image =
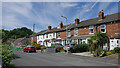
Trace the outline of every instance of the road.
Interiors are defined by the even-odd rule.
[[[34,53],[27,53],[20,51],[14,51],[16,55],[16,59],[11,62],[12,63],[16,65],[14,66],[117,66],[117,64],[109,63],[98,61],[91,59],[86,59],[89,57],[83,58],[78,57],[80,56],[75,57],[77,56],[71,56],[63,54],[59,54],[47,53],[43,53],[41,54],[40,52]]]

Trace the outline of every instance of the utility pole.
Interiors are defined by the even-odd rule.
[[[35,35],[34,37],[35,29],[35,24],[33,24],[33,43],[35,40]]]

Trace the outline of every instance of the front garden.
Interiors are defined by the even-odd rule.
[[[108,43],[108,39],[109,39],[107,34],[105,33],[97,32],[99,33],[97,33],[93,36],[89,38],[91,39],[88,39],[89,43],[90,44],[79,44],[74,46],[70,48],[70,52],[72,53],[76,53],[87,52],[91,52],[89,53],[93,54],[94,57],[101,57],[108,56],[114,54],[118,55],[119,59],[120,57],[120,47],[115,47],[114,50],[109,50],[111,51],[107,50],[103,50],[103,47],[105,43]]]

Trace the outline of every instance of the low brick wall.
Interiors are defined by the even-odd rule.
[[[55,51],[56,53],[55,48],[47,48],[46,51],[47,52],[55,53]]]

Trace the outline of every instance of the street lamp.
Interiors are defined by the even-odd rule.
[[[63,16],[61,16],[61,17],[66,19],[66,24],[67,24],[67,17]],[[67,39],[67,25],[66,26],[66,41]]]
[[[66,42],[65,45],[67,42],[67,24],[66,27]],[[67,17],[61,16],[61,17],[66,19],[66,25],[67,23]],[[67,49],[67,53],[65,54],[68,54],[68,47]]]

